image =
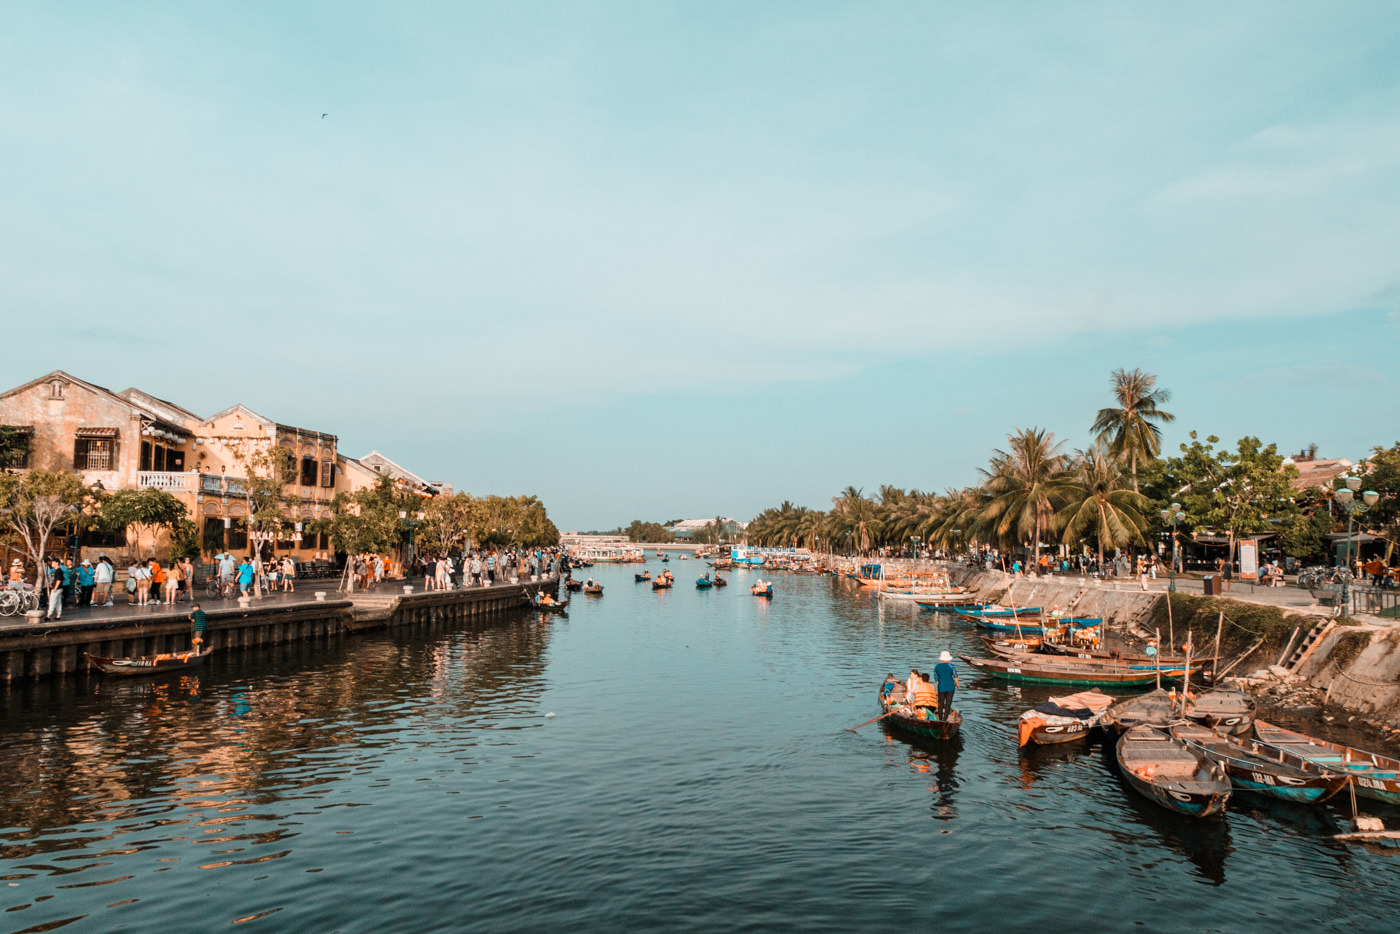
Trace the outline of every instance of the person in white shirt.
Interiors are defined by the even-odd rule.
[[[112,606],[112,586],[115,576],[115,569],[107,555],[101,555],[94,569],[95,592],[93,602],[93,606]]]

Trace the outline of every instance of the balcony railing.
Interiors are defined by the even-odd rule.
[[[193,474],[180,472],[150,471],[142,471],[137,473],[138,487],[143,488],[155,488],[170,491],[187,491],[193,489]]]

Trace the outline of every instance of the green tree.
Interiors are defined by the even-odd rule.
[[[838,539],[848,542],[852,550],[860,554],[868,553],[875,544],[882,530],[881,518],[874,502],[853,486],[848,486],[838,497],[834,498],[831,513],[831,525]]]
[[[109,530],[123,532],[128,546],[140,554],[149,554],[155,549],[156,533],[162,528],[174,534],[181,522],[188,522],[188,509],[178,498],[162,489],[148,487],[132,490],[119,490],[111,493],[103,504],[99,516],[100,524]],[[143,547],[143,539],[149,536],[150,548]]]
[[[0,473],[0,514],[7,528],[20,538],[30,560],[36,567],[36,587],[42,582],[42,565],[53,530],[60,525],[83,526],[89,524],[100,505],[101,496],[84,486],[77,474],[65,471],[28,470],[24,473]]]
[[[1358,466],[1358,471],[1363,477],[1364,489],[1377,491],[1381,495],[1378,503],[1359,516],[1372,533],[1384,538],[1387,544],[1385,558],[1387,564],[1391,563],[1397,544],[1400,540],[1400,441],[1388,448],[1375,447],[1371,455]]]
[[[625,531],[629,541],[635,543],[669,543],[674,541],[674,536],[669,530],[659,523],[639,520],[633,520],[627,527]]]
[[[1029,538],[1038,563],[1042,533],[1054,527],[1058,501],[1062,498],[1061,483],[1066,460],[1052,434],[1040,428],[1030,428],[1008,435],[1009,450],[995,450],[989,469],[982,471],[988,496],[984,518],[999,545],[1016,545]]]
[[[1180,501],[1196,528],[1216,530],[1227,535],[1228,553],[1233,561],[1235,543],[1239,538],[1263,533],[1287,530],[1298,512],[1290,480],[1298,475],[1292,466],[1285,467],[1274,443],[1264,446],[1255,436],[1239,439],[1235,451],[1214,448],[1220,439],[1212,434],[1202,443],[1193,430],[1189,443],[1180,445],[1181,457],[1170,459],[1164,470],[1180,493]]]
[[[1099,564],[1103,564],[1105,547],[1120,548],[1141,540],[1146,521],[1142,514],[1147,498],[1129,487],[1122,471],[1101,445],[1087,451],[1079,452],[1060,484],[1064,500],[1058,516],[1062,529],[1062,541],[1068,546],[1089,535],[1095,539]]]
[[[424,507],[425,519],[416,530],[416,534],[426,547],[437,553],[444,554],[460,551],[469,544],[475,500],[468,494],[459,492],[449,496],[439,496],[427,501]]]
[[[1175,416],[1159,408],[1170,400],[1170,391],[1156,388],[1157,377],[1137,369],[1130,371],[1119,369],[1112,372],[1113,390],[1118,406],[1100,409],[1091,427],[1100,442],[1106,443],[1112,456],[1128,462],[1134,491],[1138,491],[1138,461],[1155,458],[1161,451],[1161,429],[1152,422],[1172,422]]]
[[[350,493],[338,493],[333,500],[334,515],[330,527],[332,546],[336,551],[352,555],[389,552],[403,541],[404,528],[398,516],[403,495],[398,493],[392,479],[382,475],[374,486]]]

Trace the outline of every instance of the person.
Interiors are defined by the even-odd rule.
[[[482,578],[483,564],[479,553],[474,553],[471,560],[471,574],[473,586],[480,586]]]
[[[90,559],[84,559],[77,572],[78,594],[77,606],[82,607],[90,607],[95,586],[95,573]]]
[[[126,583],[125,587],[128,594],[128,601],[130,605],[137,605],[139,600],[139,585],[142,569],[138,560],[133,558],[128,566]]]
[[[48,591],[47,611],[44,619],[61,619],[63,595],[63,580],[62,567],[57,558],[50,558],[47,581]]]
[[[112,593],[112,587],[115,577],[115,568],[109,557],[105,554],[100,556],[94,571],[95,585],[94,604],[104,606],[113,606]]]
[[[917,697],[919,689],[924,683],[919,672],[912,668],[905,684],[905,695],[906,703],[913,706]]]
[[[23,583],[23,563],[20,558],[12,559],[9,571],[9,581],[12,583]]]
[[[140,606],[148,605],[150,601],[150,589],[152,581],[152,574],[148,567],[137,560],[133,559],[133,567],[136,572],[135,576],[136,582],[136,603]]]
[[[296,574],[296,562],[289,554],[282,559],[281,573],[282,587],[283,592],[289,593],[294,592],[294,581]]]
[[[153,557],[148,559],[147,565],[150,572],[150,576],[151,584],[154,590],[154,603],[160,603],[165,588],[166,576],[164,570],[156,559]]]
[[[178,564],[181,571],[181,577],[184,594],[192,603],[194,599],[194,592],[195,570],[190,556],[185,556]]]
[[[231,592],[235,570],[235,560],[231,554],[226,551],[215,557],[218,568],[221,594],[226,597]]]
[[[253,583],[255,572],[255,568],[250,556],[245,556],[237,571],[237,580],[239,588],[240,596],[247,594]]]
[[[191,611],[187,618],[192,622],[192,647],[198,651],[204,643],[207,626],[207,619],[205,614],[198,603],[193,603]]]
[[[60,569],[62,576],[62,587],[65,604],[72,606],[77,603],[77,576],[71,556],[62,562]]]
[[[177,601],[182,577],[181,566],[177,560],[165,573],[164,590],[164,598],[161,603],[174,606]]]
[[[958,684],[958,679],[954,667],[951,663],[952,659],[951,653],[945,650],[940,653],[939,662],[935,667],[933,672],[937,697],[937,714],[940,721],[946,720],[951,712],[953,697]]]

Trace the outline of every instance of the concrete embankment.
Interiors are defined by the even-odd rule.
[[[203,604],[208,619],[207,642],[219,653],[285,643],[333,640],[350,633],[424,623],[461,623],[524,609],[525,598],[542,589],[557,593],[558,577],[466,589],[407,593],[401,587],[348,595],[330,593],[317,600],[312,594],[293,600],[274,598],[244,606],[232,601],[207,601]],[[84,653],[107,657],[136,657],[186,650],[190,645],[191,629],[187,607],[116,608],[84,617],[71,614],[62,621],[12,624],[0,628],[0,684],[7,685],[56,677],[81,675],[89,669]]]

